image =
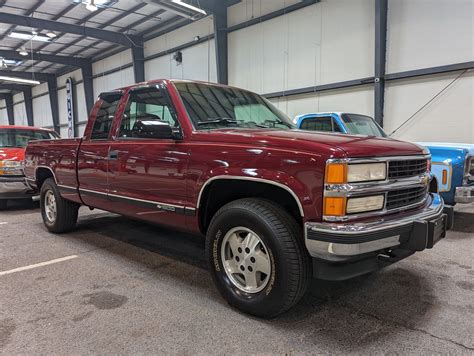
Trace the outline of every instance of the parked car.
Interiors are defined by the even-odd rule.
[[[470,144],[426,142],[420,142],[418,143],[428,148],[432,155],[432,171],[437,181],[439,193],[447,204],[453,205],[457,203],[470,203],[474,202],[474,145]],[[294,121],[300,129],[353,134],[369,135],[383,137],[388,137],[383,130],[371,117],[363,115],[346,113],[332,112],[327,113],[317,113],[300,115],[296,117]]]
[[[238,88],[199,82],[160,80],[140,84],[101,94],[92,111],[83,138],[52,141],[31,142],[26,150],[25,171],[29,184],[41,192],[41,212],[46,229],[55,233],[62,233],[75,228],[80,205],[103,209],[130,217],[206,236],[206,250],[211,272],[218,288],[228,302],[242,311],[263,317],[272,317],[294,306],[304,293],[311,276],[328,279],[345,279],[372,271],[433,246],[451,226],[453,208],[445,207],[439,195],[430,190],[429,153],[417,145],[392,139],[316,133],[295,130],[292,121],[261,96]],[[418,167],[409,170],[414,161]]]
[[[474,144],[445,143],[431,142],[420,142],[420,144],[429,148],[432,156],[432,171],[437,178],[438,182],[439,191],[445,202],[452,205],[456,203],[474,203]]]
[[[31,199],[34,192],[25,182],[23,171],[23,164],[25,148],[28,142],[32,140],[48,139],[53,139],[58,138],[57,134],[53,131],[45,129],[41,129],[32,127],[14,126],[0,126],[0,211],[6,208],[8,200],[19,199]]]

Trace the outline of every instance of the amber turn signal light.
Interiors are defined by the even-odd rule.
[[[347,181],[347,164],[343,163],[328,163],[326,167],[325,182],[327,184],[339,184],[346,183]]]
[[[447,170],[445,169],[443,169],[442,174],[442,184],[445,185],[447,184]]]
[[[329,216],[344,216],[345,214],[346,202],[346,198],[342,197],[325,197],[324,200],[324,215]]]

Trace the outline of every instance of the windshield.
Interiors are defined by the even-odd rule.
[[[288,129],[295,128],[290,119],[282,113],[267,100],[256,94],[240,89],[196,83],[177,82],[175,85],[183,101],[189,116],[197,130],[206,130],[226,127],[233,128],[251,128]]]
[[[353,134],[365,135],[382,137],[386,137],[385,133],[371,117],[362,115],[352,114],[342,114],[342,119],[344,122],[347,129],[348,133]]]
[[[53,139],[58,138],[57,134],[53,132],[42,130],[15,129],[0,129],[0,148],[19,148],[26,147],[28,141],[33,140]]]

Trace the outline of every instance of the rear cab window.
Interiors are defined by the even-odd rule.
[[[115,92],[113,93],[105,93],[101,95],[101,102],[100,107],[96,115],[92,130],[90,140],[104,140],[108,139],[109,135],[113,122],[116,110],[120,102],[122,97],[122,93]]]
[[[321,117],[315,117],[303,119],[302,124],[301,122],[300,128],[304,130],[308,130],[328,132],[341,132],[339,126],[331,116],[325,116]]]

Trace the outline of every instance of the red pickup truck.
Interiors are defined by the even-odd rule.
[[[25,199],[32,199],[34,192],[25,182],[23,172],[23,164],[25,149],[28,142],[32,140],[51,139],[60,138],[55,132],[51,130],[26,126],[0,126],[0,211],[6,208],[8,200]]]
[[[60,234],[74,228],[80,205],[98,208],[148,222],[206,235],[206,248],[211,271],[218,288],[229,303],[243,311],[262,317],[272,317],[294,306],[304,293],[311,276],[328,279],[344,279],[369,272],[432,246],[444,236],[452,221],[452,209],[445,206],[431,181],[429,153],[417,145],[387,138],[328,134],[296,130],[290,120],[265,99],[254,93],[232,87],[192,81],[157,80],[101,94],[92,111],[83,138],[30,143],[26,150],[25,171],[29,185],[41,192],[41,211],[47,230]]]

